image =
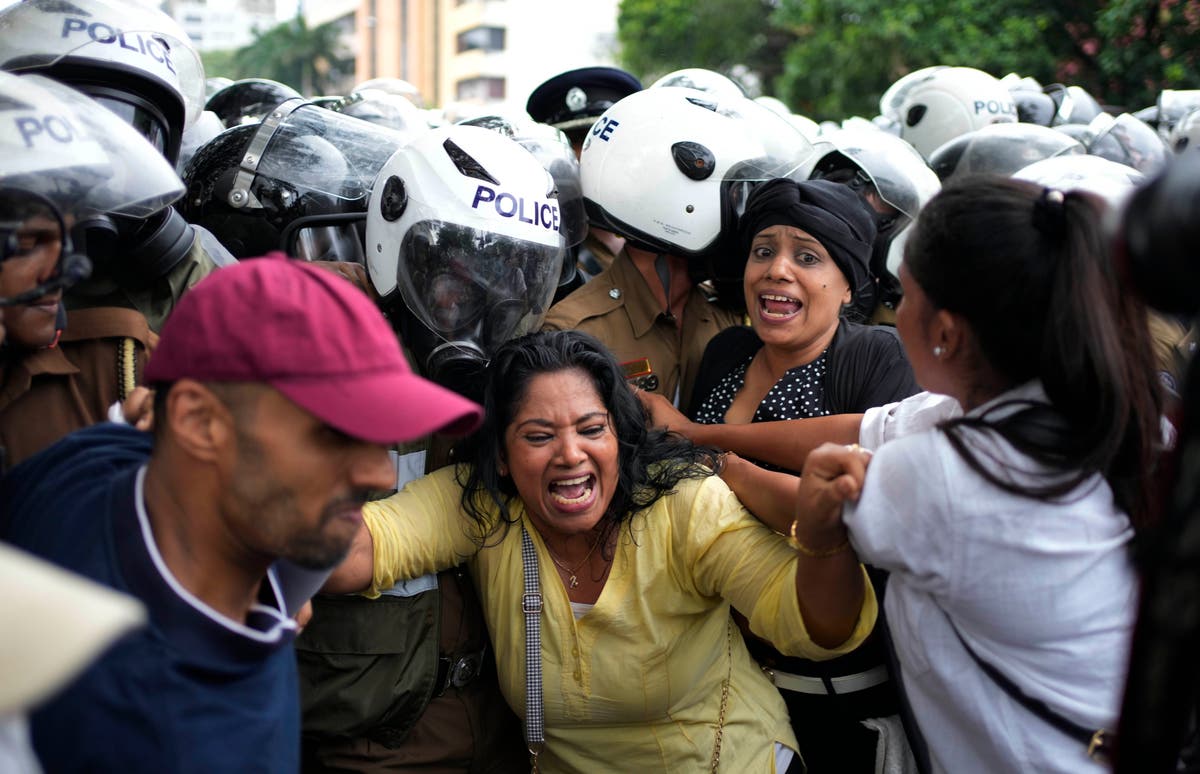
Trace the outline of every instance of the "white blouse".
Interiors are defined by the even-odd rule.
[[[885,608],[909,701],[927,742],[935,770],[947,772],[1099,772],[1107,769],[1087,758],[1084,747],[1014,701],[979,668],[956,637],[947,617],[975,652],[1026,692],[1082,726],[1114,730],[1124,683],[1139,586],[1127,552],[1133,530],[1102,477],[1095,476],[1059,503],[1044,503],[1000,490],[970,468],[939,430],[929,430],[884,443],[871,459],[861,500],[844,511],[852,542],[861,559],[891,573],[885,595]],[[1037,466],[1002,441],[975,433],[989,455],[1029,470]],[[1046,401],[1041,385],[1031,382],[970,413],[976,414],[999,401],[1016,398]]]

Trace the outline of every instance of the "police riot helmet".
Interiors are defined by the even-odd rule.
[[[1185,115],[1175,123],[1170,132],[1168,143],[1169,147],[1177,154],[1190,150],[1194,153],[1200,149],[1200,108]]]
[[[277,106],[260,124],[237,126],[227,129],[198,150],[184,173],[187,192],[179,207],[188,220],[209,229],[237,258],[254,257],[276,249],[307,260],[342,260],[363,263],[360,229],[365,215],[370,188],[379,169],[404,138],[391,130],[320,108],[298,98]]]
[[[377,89],[367,88],[356,90],[337,101],[334,106],[337,111],[347,115],[392,129],[405,137],[406,141],[410,140],[430,129],[425,112],[406,97]]]
[[[1063,124],[1087,124],[1097,116],[1104,112],[1098,101],[1082,87],[1075,85],[1066,85],[1059,83],[1048,84],[1044,89],[1045,93],[1050,96],[1055,105],[1055,111],[1051,126]]]
[[[855,293],[852,309],[861,316],[868,317],[879,303],[893,309],[900,296],[900,286],[893,267],[888,266],[893,242],[904,234],[921,209],[940,189],[940,182],[916,150],[904,140],[865,123],[855,128],[837,130],[823,135],[821,143],[826,149],[813,168],[809,178],[830,180],[847,185],[863,195],[876,213],[877,234],[873,244],[869,265],[873,286]]]
[[[0,68],[13,72],[38,72],[79,89],[133,126],[172,163],[177,159],[183,131],[197,117],[204,103],[205,84],[203,65],[188,36],[170,16],[146,5],[118,0],[26,0],[0,12]]]
[[[497,115],[472,119],[462,123],[496,131],[518,143],[533,155],[552,176],[560,211],[560,231],[567,249],[563,255],[563,264],[558,283],[561,295],[568,288],[578,287],[576,251],[572,249],[584,241],[588,232],[588,222],[583,202],[579,163],[570,141],[565,132],[553,126],[528,119],[512,118]]]
[[[887,88],[880,99],[879,108],[881,117],[895,121],[898,125],[901,119],[901,107],[909,89],[928,78],[931,74],[949,67],[945,65],[935,65],[916,70],[900,77]]]
[[[539,328],[554,295],[566,247],[560,228],[562,220],[553,179],[533,155],[503,134],[476,126],[453,125],[434,129],[397,151],[382,168],[370,197],[366,234],[368,274],[386,309],[401,321],[404,340],[415,355],[422,371],[433,380],[471,396],[479,385],[482,368],[502,342]]]
[[[992,123],[1013,123],[1018,119],[1011,93],[993,76],[980,70],[964,67],[950,67],[932,72],[907,89],[899,106],[901,129],[901,137],[909,142],[927,159],[934,150],[954,137]]]
[[[351,92],[357,92],[367,90],[373,90],[404,98],[418,108],[424,108],[423,98],[416,86],[408,81],[399,78],[389,77],[380,77],[366,80],[355,85]]]
[[[1039,160],[1062,155],[1082,154],[1087,151],[1082,144],[1065,133],[1040,125],[1028,123],[988,125],[954,138],[941,146],[930,155],[929,166],[945,184],[952,179],[974,174],[994,174],[1008,176]]]
[[[899,232],[912,221],[923,206],[941,188],[937,178],[914,148],[904,140],[877,129],[854,128],[837,130],[821,137],[834,148],[817,161],[810,179],[829,179],[847,184],[861,192],[877,194],[880,200],[894,209],[896,213],[877,223],[879,235],[885,236]]]
[[[1175,89],[1164,89],[1158,96],[1153,110],[1154,116],[1153,120],[1142,118],[1156,127],[1162,137],[1167,138],[1176,124],[1189,114],[1200,109],[1200,89],[1179,90]]]
[[[1048,127],[1052,126],[1058,106],[1039,82],[1030,77],[1019,77],[1014,72],[1002,77],[1001,82],[1009,91],[1015,103],[1019,122]]]
[[[1013,178],[1033,182],[1046,187],[1064,191],[1079,190],[1094,194],[1102,199],[1114,210],[1119,209],[1132,192],[1146,178],[1143,174],[1129,166],[1096,156],[1084,154],[1053,157],[1036,162],[1012,175]]]
[[[647,88],[678,87],[693,89],[709,93],[712,97],[724,100],[729,100],[746,97],[744,89],[730,78],[718,72],[703,68],[685,68],[670,72],[656,80]]]
[[[287,100],[301,97],[300,93],[291,87],[275,80],[259,78],[248,78],[235,81],[216,92],[206,101],[205,110],[215,113],[226,128],[246,124],[257,124],[274,109]]]
[[[0,190],[4,195],[0,218],[5,223],[3,251],[9,255],[16,244],[12,239],[28,216],[54,225],[61,238],[63,259],[59,272],[46,283],[10,303],[22,303],[85,278],[91,267],[83,257],[87,247],[84,237],[90,225],[112,213],[141,218],[167,207],[182,191],[182,185],[165,159],[134,129],[78,91],[38,75],[19,76],[0,71]]]
[[[590,223],[618,234],[642,249],[688,258],[695,270],[723,251],[721,233],[731,234],[750,190],[759,183],[778,177],[803,177],[800,171],[813,153],[811,143],[785,119],[747,98],[717,99],[712,93],[677,87],[658,87],[631,94],[608,109],[594,124],[582,148],[581,167],[584,201]]]
[[[1088,124],[1089,136],[1087,152],[1134,168],[1147,175],[1153,175],[1167,163],[1167,147],[1156,131],[1144,122],[1127,113],[1115,117],[1102,112]]]

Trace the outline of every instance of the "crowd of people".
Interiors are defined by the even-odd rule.
[[[612,66],[551,72],[519,111],[431,110],[407,82],[376,78],[341,96],[303,95],[276,81],[208,79],[187,37],[166,14],[121,0],[28,1],[0,11],[0,608],[11,623],[0,647],[0,771],[547,772],[648,771],[800,772],[1139,771],[1148,734],[1127,719],[1155,709],[1133,701],[1165,693],[1138,661],[1164,628],[1135,560],[1187,521],[1188,488],[1172,494],[1175,470],[1190,470],[1195,294],[1161,278],[1176,232],[1184,241],[1200,210],[1200,91],[1164,91],[1155,108],[1123,113],[1077,87],[942,65],[904,75],[881,97],[879,116],[818,124],[707,69],[678,70],[648,85]],[[1188,768],[1196,698],[1187,692],[1154,739],[1162,771]]]

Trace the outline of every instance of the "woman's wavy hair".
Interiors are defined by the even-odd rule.
[[[935,307],[954,312],[968,321],[986,362],[1012,385],[1040,379],[1052,406],[1025,404],[1013,413],[990,411],[949,421],[941,426],[958,453],[985,479],[1004,490],[1042,500],[1060,499],[1097,472],[1108,480],[1120,505],[1129,513],[1136,528],[1144,525],[1150,514],[1152,473],[1159,448],[1160,397],[1144,307],[1115,266],[1102,223],[1104,203],[1084,192],[1062,192],[1007,178],[980,176],[946,187],[923,208],[905,249],[905,266]],[[993,432],[1049,470],[1032,478],[1028,470],[1012,470],[970,440],[969,429]]]
[[[500,475],[499,464],[505,458],[504,436],[535,376],[577,369],[587,374],[608,411],[610,425],[618,441],[618,480],[616,490],[603,518],[614,528],[652,505],[660,498],[672,492],[680,480],[711,475],[716,455],[711,449],[696,446],[678,434],[647,428],[647,415],[613,356],[597,339],[577,331],[550,331],[529,334],[505,343],[488,364],[484,397],[485,419],[479,430],[459,445],[455,455],[461,463],[455,472],[462,489],[462,508],[479,526],[484,540],[504,523],[515,522],[507,505],[519,495],[511,477]],[[502,521],[494,523],[494,510],[498,507]]]

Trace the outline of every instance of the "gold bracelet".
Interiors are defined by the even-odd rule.
[[[726,465],[726,460],[730,452],[728,451],[723,451],[716,455],[713,465],[713,473],[718,476],[722,474]]]
[[[829,548],[819,549],[813,549],[800,542],[796,535],[799,519],[797,518],[792,522],[787,539],[788,544],[799,553],[810,558],[825,558],[839,554],[849,550],[850,546],[848,536],[839,543]]]

